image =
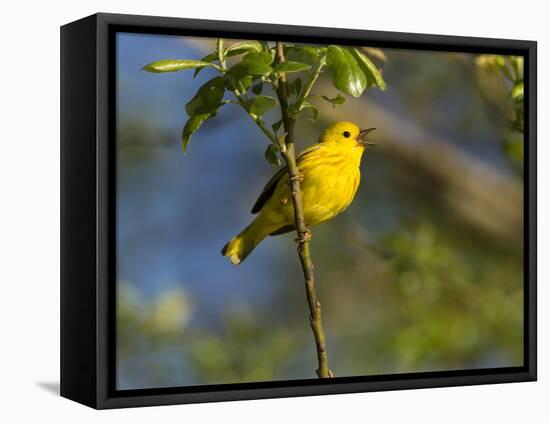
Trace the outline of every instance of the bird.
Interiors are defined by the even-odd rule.
[[[338,121],[324,129],[317,143],[305,149],[296,159],[299,175],[305,224],[309,227],[328,221],[343,212],[353,201],[360,182],[360,165],[363,154],[367,146],[376,144],[366,140],[366,136],[376,128],[362,129],[352,122]],[[233,265],[237,265],[244,261],[253,250],[269,235],[279,235],[295,230],[294,211],[289,174],[286,167],[282,167],[266,184],[251,210],[256,217],[248,226],[226,244],[221,251],[222,255],[227,256]]]

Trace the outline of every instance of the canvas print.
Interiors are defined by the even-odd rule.
[[[307,44],[288,41],[243,40],[120,32],[116,36],[116,390],[280,381],[515,367],[524,364],[523,57],[491,54],[446,52],[364,46]]]

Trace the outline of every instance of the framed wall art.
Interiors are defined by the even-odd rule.
[[[524,381],[536,381],[536,42],[107,14],[97,14],[61,27],[61,395],[95,408],[107,408]]]

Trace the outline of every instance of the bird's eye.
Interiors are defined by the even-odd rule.
[[[351,135],[349,131],[344,131],[342,135],[346,138],[349,138]]]

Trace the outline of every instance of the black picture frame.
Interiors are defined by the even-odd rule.
[[[528,41],[309,27],[98,13],[61,27],[61,395],[97,409],[218,401],[406,389],[510,382],[535,381],[537,372],[536,315],[536,231],[537,43]],[[389,375],[281,381],[115,391],[115,243],[115,115],[114,42],[117,31],[247,39],[281,40],[437,51],[475,52],[521,55],[525,60],[525,122],[524,257],[524,365],[520,367],[432,372]]]

